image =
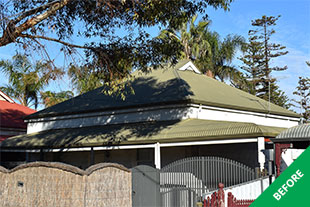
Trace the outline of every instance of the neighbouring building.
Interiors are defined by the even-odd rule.
[[[303,124],[301,125],[295,126],[283,131],[275,138],[274,138],[270,140],[274,143],[275,153],[275,162],[277,174],[278,177],[282,171],[283,172],[292,162],[296,160],[301,153],[310,145],[310,124]]]
[[[7,138],[10,137],[23,134],[26,134],[27,130],[27,125],[24,121],[24,117],[31,114],[37,112],[34,110],[29,108],[22,105],[18,104],[14,101],[11,98],[1,91],[0,92],[0,141],[2,141]]]
[[[152,70],[146,74],[138,71],[134,72],[129,84],[135,92],[133,93],[128,89],[125,101],[117,96],[108,96],[103,93],[104,88],[99,88],[38,112],[26,117],[27,126],[27,135],[21,135],[13,137],[4,141],[1,146],[1,151],[25,153],[25,160],[30,161],[42,160],[47,161],[60,161],[84,168],[99,162],[113,162],[121,164],[129,168],[142,164],[153,166],[159,169],[174,161],[184,158],[198,156],[215,156],[227,158],[241,162],[251,167],[264,167],[265,157],[262,150],[274,148],[269,138],[274,138],[285,129],[298,125],[300,115],[251,95],[200,73],[191,61],[181,61],[175,66]]]
[[[0,92],[0,146],[2,141],[8,138],[13,136],[26,134],[27,130],[27,125],[24,121],[24,117],[31,114],[37,112],[34,110],[29,108],[22,105],[18,104],[14,101],[11,98],[1,91]],[[2,162],[18,161],[17,160],[23,161],[23,152],[21,156],[19,153],[8,153],[5,157],[0,155]]]

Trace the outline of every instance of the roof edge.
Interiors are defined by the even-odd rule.
[[[255,112],[262,113],[268,115],[268,114],[275,115],[279,115],[291,117],[296,118],[301,118],[301,115],[298,114],[294,112],[292,112],[288,110],[288,113],[277,112],[271,111],[269,112],[267,109],[263,111],[264,110],[251,109],[244,107],[237,106],[233,106],[223,103],[225,104],[221,103],[210,102],[194,99],[190,99],[190,102],[196,104],[203,104],[207,106],[219,107],[221,108],[239,110],[243,110],[249,112]]]

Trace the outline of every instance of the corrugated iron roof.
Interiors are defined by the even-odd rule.
[[[261,136],[268,137],[274,137],[284,130],[284,128],[262,126],[251,123],[236,122],[216,121],[196,119],[187,119],[187,120],[152,122],[147,122],[131,124],[86,127],[82,128],[63,129],[43,131],[36,133],[12,137],[2,142],[1,147],[6,148],[60,148],[75,147],[98,146],[116,145],[123,144],[139,144],[154,143],[158,142],[163,143],[170,143],[184,141],[219,140],[220,139],[233,139],[252,138]]]
[[[156,105],[163,105],[179,103],[194,103],[226,108],[264,113],[294,117],[300,117],[300,115],[271,103],[271,105],[266,101],[240,90],[202,74],[198,74],[192,71],[181,71],[177,69],[185,65],[189,61],[182,61],[174,67],[152,70],[146,74],[138,71],[133,74],[134,78],[130,80],[130,84],[136,93],[131,94],[128,89],[125,101],[115,96],[108,96],[103,93],[104,88],[99,88],[43,110],[29,116],[29,119],[34,118],[70,114],[74,114],[125,108],[129,108]]]
[[[310,139],[310,124],[304,124],[296,126],[283,131],[274,139],[271,140],[274,142],[293,141],[309,141]]]
[[[28,115],[33,113],[37,111],[34,110],[29,108],[22,105],[18,104],[14,102],[13,103],[6,101],[1,101],[0,99],[0,129],[1,131],[1,127],[16,128],[21,128],[26,129],[27,127],[26,122],[25,124],[23,118]]]

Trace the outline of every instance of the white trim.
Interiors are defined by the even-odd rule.
[[[260,112],[255,112],[240,110],[225,108],[210,106],[199,104],[177,104],[175,105],[155,106],[139,108],[131,109],[114,110],[112,111],[97,112],[78,114],[67,115],[51,117],[41,118],[37,118],[26,120],[24,121],[29,123],[34,122],[40,122],[49,121],[60,120],[64,119],[65,120],[75,118],[85,118],[101,116],[108,115],[127,114],[140,112],[151,111],[155,111],[161,109],[173,109],[189,107],[195,107],[199,109],[200,112],[204,109],[208,109],[218,111],[230,112],[232,113],[243,114],[259,116],[267,118],[273,118],[285,120],[298,121],[300,120],[300,118],[270,114],[268,114]]]
[[[3,92],[0,90],[0,96],[2,96],[6,101],[11,103],[15,103],[15,101],[13,100]]]
[[[227,109],[195,104],[180,104],[176,105],[172,105],[153,107],[145,107],[138,109],[129,109],[117,111],[99,112],[94,113],[79,114],[64,116],[35,119],[28,120],[27,133],[31,133],[53,129],[72,128],[118,124],[132,123],[152,121],[185,120],[183,119],[193,118],[207,120],[237,122],[247,122],[267,126],[289,128],[297,125],[299,120],[298,118],[274,115],[269,115],[262,113],[250,112],[239,110]]]
[[[155,145],[154,152],[154,162],[156,169],[161,169],[161,155],[160,148],[160,144],[158,141]]]
[[[276,115],[272,114],[268,114],[260,112],[256,112],[240,110],[225,108],[216,107],[198,104],[191,104],[190,106],[196,107],[200,109],[200,111],[204,109],[207,109],[219,111],[231,112],[232,113],[243,114],[259,116],[267,118],[286,119],[284,120],[298,121],[301,119],[299,118],[287,116]]]
[[[179,70],[183,71],[188,70],[189,70],[193,71],[198,74],[202,74],[201,73],[195,65],[190,61],[189,62],[185,64],[185,65],[178,69]]]
[[[181,146],[202,145],[208,145],[219,144],[250,143],[257,142],[257,138],[246,138],[242,139],[236,139],[216,140],[200,141],[186,142],[166,143],[157,143],[160,144],[160,147],[177,147]],[[50,150],[43,149],[44,152],[61,152],[82,151],[90,151],[92,147],[94,151],[103,150],[132,149],[150,148],[154,148],[156,147],[156,143],[154,144],[134,145],[130,145],[110,146],[90,147],[73,148],[55,149],[48,149]],[[20,150],[0,149],[1,151],[20,152],[40,152],[40,149],[36,150]]]
[[[76,118],[86,118],[102,116],[109,115],[128,114],[140,112],[151,111],[155,111],[161,109],[175,109],[184,108],[192,106],[192,104],[176,104],[172,105],[156,106],[130,109],[123,109],[110,111],[96,112],[78,114],[66,115],[50,117],[41,118],[37,118],[26,120],[24,121],[28,123],[35,122],[53,121],[58,120],[64,120]]]
[[[265,141],[264,137],[258,137],[257,140],[258,146],[257,144],[258,150],[258,162],[260,165],[260,170],[263,170],[264,168],[264,164],[266,160],[265,161],[265,156],[263,152],[264,149],[265,151]]]

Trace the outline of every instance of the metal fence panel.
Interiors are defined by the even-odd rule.
[[[229,159],[218,157],[191,157],[176,161],[166,166],[160,170],[160,190],[162,198],[162,207],[189,206],[196,206],[196,203],[203,200],[203,195],[208,192],[217,189],[218,183],[224,183],[226,187],[235,185],[255,179],[255,170],[241,163]]]

